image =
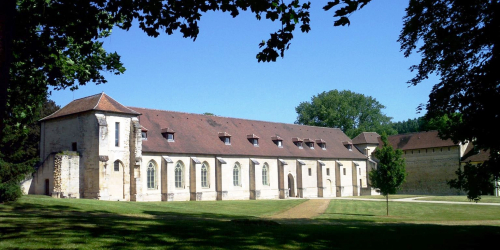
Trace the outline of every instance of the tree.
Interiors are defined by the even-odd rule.
[[[385,132],[389,134],[395,134],[396,132],[390,125],[391,118],[381,112],[385,107],[373,98],[369,96],[366,96],[346,90],[343,91],[333,90],[328,92],[323,92],[311,98],[311,102],[302,102],[295,108],[298,115],[297,119],[295,123],[299,124],[326,127],[335,127],[340,129],[347,135],[352,138],[365,131],[372,131],[381,134]]]
[[[455,188],[461,190],[467,191],[467,198],[471,201],[475,201],[476,203],[480,200],[482,195],[491,194],[494,188],[494,181],[491,174],[491,170],[487,168],[489,168],[489,164],[482,164],[472,165],[469,161],[463,168],[463,172],[460,166],[456,173],[458,178],[453,180],[447,181],[451,188]]]
[[[21,126],[18,124],[7,124],[4,130],[6,133],[0,140],[0,202],[14,200],[21,196],[22,192],[19,183],[35,170],[34,167],[39,159],[40,125],[37,121],[27,126]],[[33,119],[38,120],[51,114],[61,108],[51,100],[45,99],[43,105],[39,105],[36,109],[35,115]]]
[[[428,119],[446,117],[439,131],[441,138],[446,139],[450,138],[455,142],[462,141],[473,141],[480,150],[490,150],[490,164],[489,175],[480,175],[487,179],[499,177],[500,166],[494,162],[500,162],[499,154],[500,148],[500,132],[497,127],[500,122],[500,111],[497,106],[500,95],[500,37],[500,1],[479,1],[438,0],[434,1],[420,0],[411,0],[404,21],[404,26],[399,38],[401,48],[407,57],[415,51],[423,55],[420,64],[412,66],[411,70],[416,72],[416,76],[407,83],[411,85],[416,85],[428,78],[429,74],[437,74],[440,78],[439,83],[434,86],[430,95],[428,103],[420,108],[426,108]],[[471,180],[467,183],[482,183]],[[471,175],[466,174],[464,178],[468,179]]]
[[[371,182],[371,186],[380,190],[381,194],[385,196],[386,198],[387,215],[389,215],[389,211],[388,200],[389,194],[395,194],[405,180],[406,178],[405,161],[402,157],[403,152],[400,149],[394,150],[388,142],[387,135],[382,133],[381,139],[383,143],[382,148],[378,148],[374,153],[375,158],[378,160],[377,168],[372,170],[369,174],[369,177]]]
[[[262,51],[257,54],[257,62],[266,62],[275,61],[278,56],[283,57],[290,44],[297,24],[302,32],[309,32],[309,2],[303,3],[298,0],[290,0],[287,4],[282,0],[240,0],[236,1],[218,0],[202,0],[182,1],[174,0],[156,1],[136,0],[80,0],[66,1],[44,0],[1,0],[0,5],[0,139],[28,132],[27,127],[34,123],[38,106],[42,103],[49,86],[59,89],[70,88],[74,91],[80,85],[91,83],[102,84],[107,82],[101,72],[106,71],[116,74],[123,74],[125,69],[117,52],[109,53],[104,50],[100,38],[109,36],[113,27],[129,30],[135,20],[148,36],[157,37],[163,30],[168,36],[179,30],[186,37],[195,40],[199,32],[198,23],[204,13],[211,11],[227,12],[234,17],[238,16],[240,11],[251,11],[259,21],[263,17],[272,21],[280,20],[281,24],[279,30],[271,34],[269,39],[259,44]],[[365,0],[342,0],[327,4],[325,10],[341,4],[347,5],[338,10],[333,17],[340,17],[333,25],[346,25],[346,19],[341,17],[363,7],[369,1]],[[24,163],[7,162],[0,154],[0,169],[11,169],[18,175],[23,175]],[[15,164],[21,164],[17,170]],[[0,172],[1,177],[5,172]]]

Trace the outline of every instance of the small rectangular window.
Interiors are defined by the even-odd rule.
[[[323,150],[326,150],[326,144],[325,143],[321,143],[320,146]]]
[[[72,151],[77,151],[77,142],[73,142],[72,145]]]
[[[119,145],[119,140],[120,134],[119,132],[120,128],[120,124],[121,123],[117,122],[115,124],[115,146],[118,147]]]
[[[358,175],[361,175],[361,168],[359,168],[358,171]]]
[[[298,148],[302,149],[303,147],[302,146],[302,142],[296,142],[296,143],[298,147]]]
[[[119,171],[119,168],[120,164],[118,160],[114,162],[114,171]]]
[[[142,140],[147,140],[147,132],[143,131],[141,132]]]
[[[277,142],[277,146],[281,148],[282,146],[283,148],[282,143],[282,141],[281,140],[277,140],[279,141],[275,141]]]
[[[167,136],[167,140],[170,141],[174,141],[174,134],[172,133],[168,133]]]
[[[326,175],[329,176],[330,174],[330,168],[327,168],[326,171]]]
[[[230,141],[230,137],[226,137],[225,136],[224,141],[226,145],[230,145],[231,144]]]
[[[310,177],[312,174],[312,169],[310,168],[308,168],[308,173]]]
[[[346,175],[346,170],[347,169],[343,168],[343,174]]]
[[[256,147],[258,147],[258,139],[254,138],[253,141],[253,145]]]

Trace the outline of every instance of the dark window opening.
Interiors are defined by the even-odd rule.
[[[120,124],[121,123],[117,122],[115,124],[115,146],[118,147],[119,145],[119,138],[120,134],[119,133],[120,128]]]
[[[308,168],[308,173],[310,177],[312,174],[312,169],[310,168]]]
[[[120,164],[118,160],[114,162],[114,171],[119,171]]]
[[[73,142],[72,145],[72,151],[77,151],[77,142]]]

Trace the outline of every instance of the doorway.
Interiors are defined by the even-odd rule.
[[[50,188],[49,183],[50,185],[49,179],[45,179],[45,195],[48,195],[49,197],[50,193]]]
[[[289,174],[288,177],[288,183],[289,193],[289,197],[295,197],[295,196],[294,179],[292,174]]]

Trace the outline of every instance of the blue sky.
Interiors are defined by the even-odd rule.
[[[429,93],[438,78],[431,78],[417,86],[408,87],[406,82],[415,75],[407,69],[421,59],[418,54],[405,58],[397,41],[408,1],[396,0],[375,0],[364,8],[350,16],[351,23],[349,27],[333,27],[333,11],[325,12],[322,8],[327,1],[313,0],[311,8],[311,31],[304,34],[297,32],[285,56],[272,63],[258,63],[255,56],[259,51],[258,45],[260,41],[268,39],[270,33],[282,27],[280,23],[266,20],[257,21],[252,13],[243,13],[234,19],[227,13],[218,12],[204,14],[199,22],[200,34],[195,42],[184,38],[178,33],[170,36],[163,34],[156,38],[149,37],[135,26],[128,32],[118,29],[113,30],[113,34],[104,40],[104,46],[108,52],[118,51],[127,70],[124,75],[105,74],[108,84],[81,86],[79,90],[73,92],[68,90],[52,91],[51,99],[62,107],[75,99],[99,93],[103,91],[126,106],[130,106],[195,113],[211,112],[215,115],[276,122],[293,123],[296,119],[295,107],[319,93],[335,89],[351,91],[373,97],[387,108],[382,111],[396,122],[422,116],[416,113],[417,105],[427,102]]]

